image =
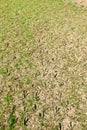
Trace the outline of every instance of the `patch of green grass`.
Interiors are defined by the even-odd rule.
[[[9,126],[9,130],[13,130],[17,121],[17,120],[14,114],[16,108],[15,104],[12,109],[12,111],[9,117],[8,122]]]
[[[7,73],[8,72],[4,69],[1,69],[0,71],[0,75],[6,75]]]
[[[5,101],[8,103],[10,103],[11,99],[12,101],[12,96],[10,92],[8,92],[6,98],[5,96]]]

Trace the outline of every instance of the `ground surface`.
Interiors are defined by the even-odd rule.
[[[87,8],[73,4],[67,1],[64,2],[60,0],[40,0],[38,3],[38,0],[0,0],[0,130],[87,130]]]
[[[78,4],[82,5],[87,6],[87,0],[75,0]]]

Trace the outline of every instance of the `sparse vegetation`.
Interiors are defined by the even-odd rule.
[[[87,130],[87,8],[83,6],[79,6],[75,4],[70,1],[60,0],[22,0],[0,0],[0,130]]]

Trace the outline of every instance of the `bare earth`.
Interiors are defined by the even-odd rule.
[[[19,0],[0,0],[0,130],[87,130],[87,7],[86,0],[83,3],[79,4],[81,0]],[[73,2],[77,2],[74,5]]]
[[[75,0],[76,2],[82,5],[87,6],[87,0]]]

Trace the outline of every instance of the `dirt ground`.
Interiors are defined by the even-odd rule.
[[[76,2],[82,5],[87,6],[87,0],[75,0]]]
[[[87,9],[79,4],[73,4],[73,2],[78,0],[15,0],[0,0],[0,130],[87,130]]]

